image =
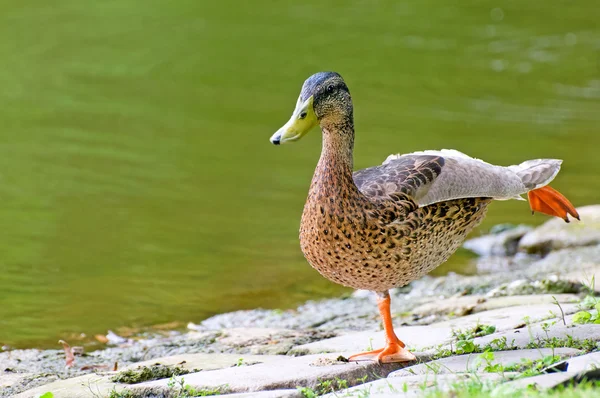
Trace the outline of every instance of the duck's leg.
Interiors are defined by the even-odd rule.
[[[386,339],[386,346],[381,349],[361,353],[348,357],[349,361],[355,361],[368,360],[377,361],[380,363],[406,362],[416,360],[415,356],[405,348],[405,344],[397,337],[394,331],[391,315],[390,306],[391,299],[388,291],[378,293],[378,307],[383,322]]]

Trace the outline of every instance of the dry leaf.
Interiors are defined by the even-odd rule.
[[[73,366],[75,359],[74,355],[71,348],[68,343],[63,340],[59,340],[59,343],[62,344],[65,353],[66,359],[66,367],[69,368]]]

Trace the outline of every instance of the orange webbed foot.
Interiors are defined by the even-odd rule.
[[[406,349],[403,344],[395,343],[388,343],[385,348],[374,350],[353,355],[347,359],[350,361],[375,361],[381,363],[389,363],[408,362],[416,360],[416,356]]]
[[[568,214],[579,220],[579,215],[574,207],[569,200],[557,191],[549,186],[545,186],[528,192],[528,198],[532,212],[536,211],[542,213],[552,216],[555,216],[563,219],[569,223]]]

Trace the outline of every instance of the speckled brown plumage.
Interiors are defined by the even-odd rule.
[[[334,127],[338,134],[323,130],[323,152],[315,172],[301,221],[300,236],[301,248],[309,263],[325,277],[337,283],[355,288],[383,292],[393,287],[402,286],[424,275],[445,261],[460,245],[468,233],[482,221],[491,198],[468,198],[441,202],[419,208],[411,196],[419,187],[432,181],[440,172],[444,164],[444,158],[424,155],[409,157],[390,166],[379,166],[352,173],[351,146],[353,134],[349,126],[338,126]],[[338,133],[343,128],[345,133]]]

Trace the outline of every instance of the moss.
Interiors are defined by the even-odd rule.
[[[140,367],[119,372],[119,373],[112,377],[110,381],[127,384],[135,384],[147,381],[162,379],[188,374],[190,371],[180,367],[163,365],[158,363],[153,365]]]

